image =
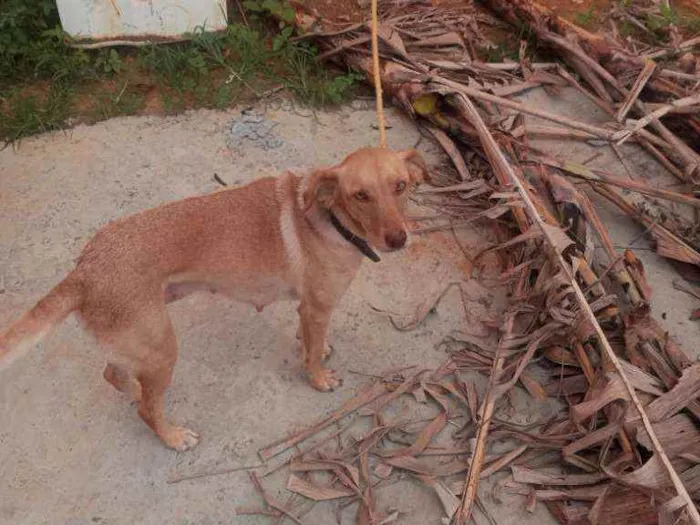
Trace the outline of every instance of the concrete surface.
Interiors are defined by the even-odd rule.
[[[0,377],[0,524],[274,524],[270,518],[236,515],[236,507],[261,505],[245,471],[168,484],[168,476],[258,464],[257,449],[314,422],[352,396],[370,375],[409,366],[438,367],[446,355],[434,347],[455,327],[482,337],[477,321],[464,322],[464,309],[458,290],[454,287],[421,327],[412,332],[397,332],[376,308],[410,316],[421,302],[455,280],[464,282],[467,310],[477,317],[484,299],[499,293],[467,278],[464,261],[451,236],[438,234],[419,239],[404,253],[388,256],[379,264],[366,263],[335,316],[330,334],[335,351],[330,364],[344,376],[345,386],[333,395],[314,392],[305,381],[297,357],[295,304],[279,303],[260,312],[215,296],[192,296],[170,307],[182,351],[166,407],[171,417],[203,434],[198,448],[182,455],[164,448],[138,418],[135,408],[102,379],[103,356],[73,318],[65,323],[29,356]],[[141,117],[115,119],[90,127],[24,140],[19,149],[0,152],[0,328],[5,326],[49,290],[70,269],[83,244],[107,221],[166,201],[217,190],[214,174],[230,184],[239,184],[265,174],[337,161],[354,148],[377,142],[374,111],[361,105],[313,115],[286,106],[259,108],[274,123],[281,146],[265,149],[255,142],[229,143],[229,129],[239,111],[219,112],[199,111],[169,118]],[[439,525],[442,514],[438,500],[428,488],[410,480],[378,491],[379,508],[403,510],[399,523],[410,525]],[[686,343],[699,340],[697,326],[686,321],[692,302],[668,286],[674,276],[666,263],[643,251],[659,310],[669,313],[665,323]],[[510,498],[501,506],[493,502],[485,485],[481,494],[499,524],[553,522],[541,504],[534,515],[524,515],[522,498]],[[388,112],[391,147],[414,147],[420,136],[414,125],[395,111]],[[617,243],[623,244],[639,231],[625,218],[606,214]],[[309,525],[333,525],[335,504],[317,505],[304,519]],[[530,422],[552,408],[521,401],[509,410]],[[284,474],[266,480],[271,492],[285,501]],[[433,164],[440,159],[437,147],[423,139],[419,146]],[[463,243],[474,247],[484,240],[476,230],[463,234]],[[343,523],[353,523],[354,506],[343,511]],[[563,98],[560,106],[581,103]]]

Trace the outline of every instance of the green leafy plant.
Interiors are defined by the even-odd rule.
[[[312,46],[299,44],[294,46],[287,46],[284,57],[285,70],[284,81],[285,87],[293,93],[303,102],[311,106],[337,105],[348,99],[352,94],[362,75],[354,72],[350,72],[344,75],[333,75],[316,60],[317,50]]]
[[[34,133],[59,129],[82,119],[92,122],[118,115],[137,113],[146,101],[143,86],[149,86],[149,108],[153,90],[165,112],[179,111],[188,107],[207,107],[224,108],[247,96],[256,95],[281,83],[304,104],[314,106],[340,104],[351,96],[361,76],[351,72],[338,74],[330,71],[316,60],[317,51],[313,46],[292,41],[295,11],[286,0],[249,0],[245,2],[252,26],[232,24],[223,32],[210,32],[198,27],[186,42],[148,46],[134,50],[110,48],[90,51],[69,46],[70,39],[61,28],[55,0],[0,0],[0,142],[17,140]],[[273,16],[275,21],[274,30],[269,23]]]
[[[294,22],[295,14],[294,10],[289,3],[282,0],[245,0],[243,3],[243,7],[248,11],[254,14],[261,15],[271,15],[278,19],[279,19],[286,23]]]
[[[122,66],[122,61],[118,52],[114,48],[103,50],[99,53],[95,62],[95,67],[108,75],[119,73]]]
[[[62,129],[71,112],[71,101],[70,92],[62,86],[55,85],[43,96],[34,94],[28,95],[21,93],[16,93],[6,99],[7,112],[0,112],[0,137],[9,143],[32,134]]]
[[[293,26],[291,25],[295,19],[295,12],[291,5],[285,1],[279,0],[247,0],[242,3],[244,7],[255,16],[260,17],[267,16],[271,16],[278,20],[279,33],[273,37],[272,42],[274,51],[279,51],[289,40],[293,33]]]

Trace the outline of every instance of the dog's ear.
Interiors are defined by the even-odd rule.
[[[308,212],[314,203],[318,203],[322,207],[327,209],[331,208],[337,199],[339,191],[338,182],[338,174],[335,168],[318,170],[311,174],[306,188],[303,195],[304,212]]]
[[[414,185],[420,185],[424,180],[429,179],[429,173],[427,165],[420,153],[413,149],[409,149],[398,152],[399,157],[404,161],[408,169],[411,181]]]

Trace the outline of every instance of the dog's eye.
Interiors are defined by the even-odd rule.
[[[354,198],[359,201],[365,201],[369,200],[369,198],[368,194],[364,191],[360,190],[354,194]]]
[[[401,180],[397,182],[396,187],[396,193],[400,194],[404,192],[406,188],[406,182],[402,180]]]

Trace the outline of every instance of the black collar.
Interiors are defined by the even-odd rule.
[[[331,223],[344,239],[356,246],[361,253],[374,262],[380,262],[380,257],[372,249],[367,242],[367,241],[357,236],[345,227],[335,215],[329,210],[329,215]]]

